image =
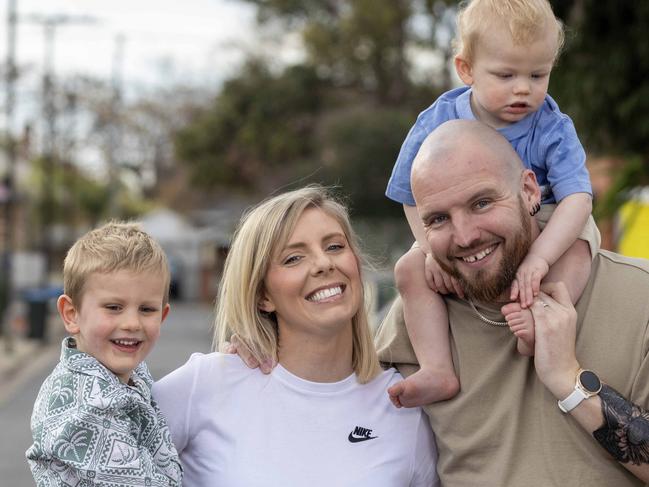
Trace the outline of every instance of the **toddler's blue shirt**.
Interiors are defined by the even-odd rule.
[[[499,132],[511,143],[526,167],[532,169],[543,192],[543,204],[558,202],[570,194],[584,192],[593,195],[589,175],[585,165],[585,153],[576,133],[573,123],[568,116],[560,112],[558,104],[547,94],[545,100],[537,111],[530,114],[520,121],[500,129]],[[415,201],[411,191],[410,176],[412,164],[425,138],[437,127],[448,120],[457,119],[476,120],[470,105],[471,88],[461,87],[444,93],[428,108],[419,114],[416,122],[410,130],[402,146],[389,181],[386,193],[388,197],[400,203],[415,206]]]

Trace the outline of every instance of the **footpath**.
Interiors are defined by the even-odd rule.
[[[47,333],[47,341],[27,338],[19,335],[13,335],[9,342],[6,337],[0,337],[0,406],[5,402],[22,382],[46,365],[56,360],[60,349],[60,343],[63,337],[64,329],[57,320],[58,316],[49,315],[47,319],[46,327]]]

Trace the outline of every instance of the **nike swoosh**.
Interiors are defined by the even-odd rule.
[[[378,438],[377,436],[373,437],[357,437],[352,434],[354,433],[350,433],[348,437],[349,442],[354,443],[361,442]]]

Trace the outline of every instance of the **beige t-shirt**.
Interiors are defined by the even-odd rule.
[[[587,242],[592,256],[595,257],[600,248],[601,240],[601,235],[593,217],[590,215],[578,238]],[[545,227],[557,206],[556,204],[543,204],[541,207],[535,218],[541,230]]]
[[[479,320],[466,301],[447,299],[450,322],[451,345],[455,369],[460,379],[461,391],[455,398],[425,407],[436,436],[439,455],[438,471],[443,485],[452,487],[467,486],[597,486],[616,487],[644,485],[608,455],[600,445],[568,415],[561,413],[553,396],[537,379],[532,358],[519,355],[516,350],[516,340],[507,327],[498,327],[486,324]],[[629,258],[601,250],[594,259],[590,282],[577,306],[578,314],[576,352],[580,366],[596,371],[603,381],[643,408],[649,408],[649,261]],[[377,334],[377,347],[381,361],[395,363],[405,376],[415,371],[416,358],[408,339],[402,316],[401,303],[398,298]],[[494,320],[503,319],[497,310],[479,307],[482,314]]]

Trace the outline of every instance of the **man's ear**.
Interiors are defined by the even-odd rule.
[[[454,63],[457,74],[464,84],[470,87],[473,83],[472,69],[471,65],[463,56],[457,55],[454,59]]]
[[[64,323],[65,328],[68,334],[75,335],[79,333],[78,316],[78,311],[69,295],[62,294],[57,301],[57,309]]]
[[[540,204],[541,200],[541,191],[536,179],[535,173],[529,169],[525,169],[521,175],[521,193],[529,211],[531,211],[535,206]]]

